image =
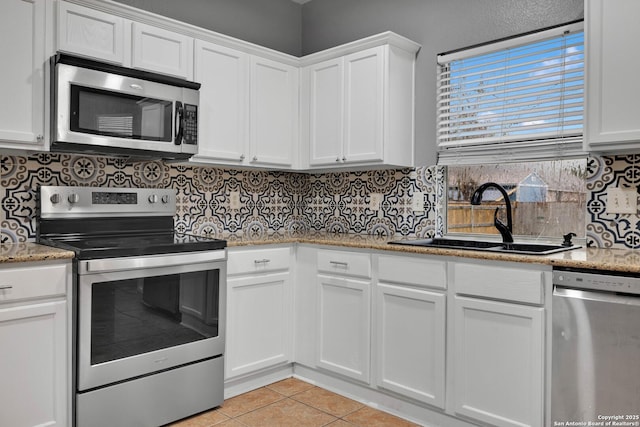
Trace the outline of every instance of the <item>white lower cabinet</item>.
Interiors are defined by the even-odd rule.
[[[512,290],[522,290],[523,299],[542,301],[544,274],[540,271],[516,268],[457,263],[453,266],[455,295],[453,303],[453,361],[453,407],[456,414],[486,423],[492,426],[505,427],[542,426],[544,417],[544,307],[524,304]]]
[[[370,380],[370,346],[371,268],[370,255],[365,253],[355,253],[332,250],[319,250],[317,256],[318,322],[316,366],[368,384]]]
[[[70,265],[61,263],[52,266],[31,263],[28,267],[21,263],[13,265],[5,265],[0,268],[0,341],[2,348],[0,352],[0,376],[2,383],[0,390],[0,399],[2,406],[0,413],[0,425],[13,427],[52,426],[65,427],[69,425],[68,410],[70,393],[69,368],[69,352],[67,304],[65,295]]]
[[[366,281],[321,275],[318,278],[319,293],[318,352],[317,366],[342,375],[364,382],[369,384],[370,364],[370,283]]]
[[[249,374],[281,364],[291,362],[292,356],[292,293],[289,269],[290,248],[268,248],[266,249],[229,251],[227,294],[227,323],[225,365],[225,380]]]
[[[376,384],[379,387],[440,408],[444,408],[445,400],[445,343],[446,325],[445,262],[427,260],[421,257],[389,256],[379,255],[379,281],[376,287],[374,330],[375,344],[374,358],[377,366]]]

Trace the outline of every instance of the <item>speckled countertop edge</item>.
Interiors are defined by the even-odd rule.
[[[0,244],[0,263],[7,263],[30,262],[58,260],[71,259],[74,257],[74,252],[51,247],[30,242],[22,243]]]
[[[640,251],[627,249],[593,248],[582,248],[544,256],[497,253],[482,251],[416,247],[400,245],[388,245],[390,241],[402,239],[398,237],[313,232],[290,236],[276,235],[257,238],[241,237],[233,237],[228,240],[229,247],[293,243],[336,246],[341,247],[389,251],[393,252],[432,255],[476,259],[548,265],[556,267],[575,268],[592,270],[640,273]]]
[[[464,258],[548,265],[558,267],[574,268],[633,273],[640,273],[640,251],[628,249],[584,248],[543,256],[495,253],[482,251],[413,247],[409,246],[389,245],[389,241],[401,239],[397,237],[314,232],[291,235],[274,234],[257,238],[234,236],[226,238],[229,248],[278,244],[301,244],[324,245],[351,248],[388,251],[393,252],[443,256]],[[4,244],[0,245],[0,263],[25,262],[71,259],[75,256],[73,252],[34,243],[27,243]]]

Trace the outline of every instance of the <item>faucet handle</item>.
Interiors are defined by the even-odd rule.
[[[572,240],[571,242],[572,237],[576,237],[576,234],[572,232],[569,233],[563,236],[563,239],[562,246],[568,247],[573,246]]]

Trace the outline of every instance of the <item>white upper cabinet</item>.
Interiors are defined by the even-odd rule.
[[[0,109],[0,147],[22,149],[44,149],[45,91],[44,87],[45,41],[45,1],[41,0],[28,1],[20,0],[5,0],[0,3],[0,25],[8,36],[3,37],[0,43],[0,54],[3,59],[2,79],[0,79],[0,88],[4,101]]]
[[[193,80],[193,56],[194,42],[193,38],[167,30],[140,23],[134,22],[132,26],[132,41],[133,47],[131,67],[171,75],[189,80]]]
[[[630,41],[640,39],[640,28],[637,24],[637,18],[640,14],[640,2],[633,0],[586,0],[585,5],[585,131],[584,139],[585,150],[607,152],[636,151],[640,148],[640,105],[637,101],[640,97],[640,83],[637,77],[637,71],[640,67],[640,58],[630,46]]]
[[[118,16],[74,4],[60,1],[58,7],[57,35],[57,50],[127,66],[129,50],[125,45],[125,37],[130,38],[130,34],[125,32],[125,20]]]
[[[75,4],[62,1],[58,5],[57,50],[119,65],[170,75],[188,80],[193,80],[193,38],[182,34],[155,26],[129,20],[116,15]]]
[[[249,55],[243,52],[196,39],[195,46],[195,61],[194,80],[201,83],[199,111],[199,153],[193,160],[198,162],[217,161],[225,163],[241,165],[248,155],[248,130],[246,125],[248,114],[248,67]]]
[[[411,167],[414,162],[414,76],[415,55],[419,46],[411,41],[390,33],[383,34],[308,56],[303,58],[302,99],[302,165],[311,169],[352,166],[382,166]]]
[[[309,160],[311,165],[328,165],[341,162],[344,139],[343,125],[344,121],[344,58],[337,58],[309,66],[304,72],[308,81],[306,85],[309,92],[309,106]]]
[[[200,98],[199,153],[192,160],[197,163],[209,163],[242,166],[271,167],[288,169],[294,166],[298,136],[298,69],[292,66],[200,40],[196,40],[195,59],[195,80],[201,83]]]
[[[250,127],[250,163],[256,165],[293,166],[294,151],[298,142],[298,68],[268,59],[252,56],[250,63],[250,115],[249,119]]]

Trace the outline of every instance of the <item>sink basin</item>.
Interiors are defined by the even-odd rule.
[[[402,240],[390,242],[390,244],[412,246],[441,248],[471,250],[498,252],[501,253],[511,253],[527,255],[546,255],[554,253],[576,249],[581,247],[576,245],[570,246],[536,243],[513,243],[508,245],[504,245],[499,242],[442,238],[434,238],[432,239]]]

